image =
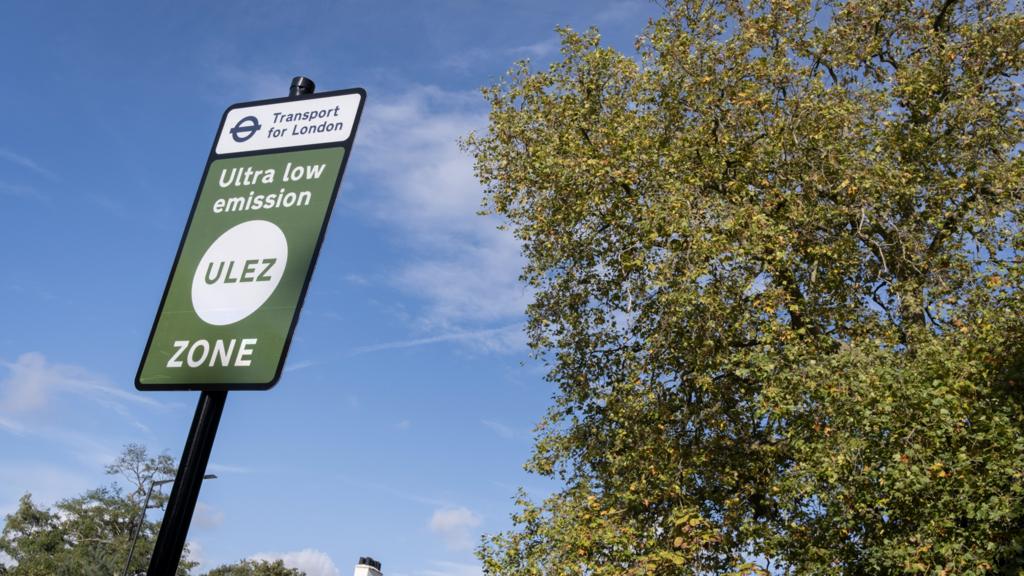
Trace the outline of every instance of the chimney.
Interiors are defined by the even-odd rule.
[[[381,563],[371,557],[360,557],[356,566],[355,567],[354,576],[383,576],[381,570]]]

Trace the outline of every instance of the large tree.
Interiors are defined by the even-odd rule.
[[[175,472],[174,461],[167,454],[151,457],[143,446],[130,444],[107,470],[108,474],[121,476],[127,480],[127,488],[117,484],[90,490],[81,495],[61,500],[51,509],[37,505],[28,493],[21,498],[18,509],[6,517],[0,539],[0,550],[12,560],[7,566],[0,560],[0,573],[12,576],[106,576],[123,573],[133,533],[138,525],[146,493],[153,479],[173,478]],[[138,540],[129,573],[141,573],[146,569],[159,526],[152,518],[147,518],[139,528]],[[160,507],[166,498],[157,490],[148,504],[152,507]],[[179,565],[178,575],[186,576],[195,563],[186,560]]]
[[[629,56],[601,44],[599,33],[562,30],[562,58],[544,70],[522,63],[484,93],[491,105],[489,130],[467,138],[490,210],[504,217],[524,246],[524,279],[536,292],[528,311],[530,341],[558,389],[528,468],[561,479],[564,487],[540,503],[522,497],[514,529],[486,540],[480,551],[487,574],[991,574],[1019,574],[1024,567],[1024,258],[1021,66],[1024,62],[1024,15],[1004,1],[960,0],[667,0],[663,16],[649,24]]]

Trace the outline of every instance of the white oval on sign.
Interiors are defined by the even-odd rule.
[[[194,276],[192,286],[192,304],[198,316],[206,323],[219,326],[235,323],[249,316],[261,307],[272,294],[282,278],[287,262],[288,250],[286,237],[279,227],[269,221],[255,220],[239,224],[224,232],[208,249],[200,261]]]

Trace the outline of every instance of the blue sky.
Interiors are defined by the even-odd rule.
[[[553,484],[521,471],[530,452],[532,431],[552,396],[540,363],[529,358],[522,332],[522,311],[531,296],[516,280],[521,263],[517,242],[492,219],[477,216],[482,188],[473,180],[471,159],[457,149],[456,138],[486,125],[486,106],[478,92],[521,58],[541,65],[558,56],[556,25],[599,26],[609,43],[627,50],[657,6],[645,0],[535,1],[358,1],[337,2],[18,2],[6,4],[0,24],[0,126],[0,515],[10,513],[27,490],[44,505],[109,481],[102,469],[130,441],[179,457],[198,393],[134,391],[134,376],[221,113],[230,103],[285,96],[292,75],[309,75],[322,91],[361,86],[369,92],[363,120],[282,379],[273,391],[230,393],[208,470],[220,476],[204,486],[188,540],[203,569],[249,557],[279,557],[315,576],[347,575],[358,556],[374,555],[388,576],[468,576],[480,573],[472,552],[480,534],[505,529],[518,485],[541,497]]]

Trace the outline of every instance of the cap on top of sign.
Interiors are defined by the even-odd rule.
[[[269,104],[229,109],[217,140],[214,152],[218,155],[273,149],[342,142],[350,137],[357,112],[363,95],[361,91],[341,95],[307,98]]]

